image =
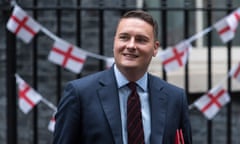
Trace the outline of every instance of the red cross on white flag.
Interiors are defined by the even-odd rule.
[[[52,132],[54,132],[56,120],[55,121],[55,116],[54,114],[51,118],[51,119],[48,125],[48,130]]]
[[[19,6],[15,6],[12,14],[7,23],[7,29],[13,33],[15,34],[26,43],[29,43],[34,36],[38,33],[40,29],[40,25],[36,22],[29,16],[27,15],[25,11],[22,10]]]
[[[240,8],[238,8],[238,9],[231,13],[226,19],[227,23],[228,23],[230,28],[231,28],[232,31],[236,32],[236,30],[238,26],[238,24],[240,20]]]
[[[18,93],[19,97],[18,104],[20,109],[26,114],[37,104],[41,101],[42,97],[40,94],[39,94],[32,88],[21,78],[19,77],[21,76],[16,75],[16,82],[18,85]]]
[[[226,90],[221,86],[217,86],[212,89],[206,94],[204,95],[194,102],[194,105],[204,114],[206,118],[211,119],[217,114],[221,107],[222,107],[230,101],[230,97]]]
[[[160,54],[160,58],[164,67],[167,72],[175,70],[178,68],[183,67],[186,63],[190,52],[192,47],[191,44],[186,41],[182,41],[184,42],[181,42],[174,47],[172,47],[168,48]]]
[[[239,8],[236,10],[228,16],[224,18],[217,22],[214,26],[216,30],[220,36],[221,40],[222,40],[224,44],[225,43],[233,39],[235,35],[236,30],[238,25],[238,23],[240,20],[240,8]]]
[[[240,82],[240,63],[239,63],[233,67],[230,71],[230,76]]]
[[[80,73],[83,66],[85,62],[87,56],[86,52],[85,52],[78,48],[68,43],[61,40],[58,40],[57,42],[56,40],[51,51],[48,57],[48,60],[58,65],[60,65],[65,68],[75,73]]]

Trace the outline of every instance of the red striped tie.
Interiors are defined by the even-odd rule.
[[[142,122],[141,107],[139,96],[136,89],[136,85],[134,82],[130,82],[129,84],[128,82],[128,86],[131,90],[132,91],[128,99],[127,104],[127,122],[128,140],[128,144],[144,144],[144,134]]]

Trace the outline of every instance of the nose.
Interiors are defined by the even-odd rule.
[[[134,37],[133,37],[128,41],[127,46],[127,48],[131,49],[135,49],[136,47],[136,45]]]

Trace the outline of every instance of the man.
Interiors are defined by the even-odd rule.
[[[185,94],[183,90],[167,83],[159,78],[147,73],[148,66],[153,56],[156,56],[159,45],[157,38],[158,33],[157,24],[148,13],[141,11],[128,11],[119,21],[114,40],[114,52],[115,64],[109,69],[68,83],[58,107],[58,111],[56,115],[56,123],[54,135],[54,144],[120,144],[140,143],[151,144],[174,144],[177,130],[182,129],[185,144],[191,144],[191,130],[188,115],[188,107]],[[138,104],[132,112],[132,116],[130,116],[131,107],[129,103],[130,95],[134,96],[133,105]],[[130,117],[134,117],[136,121],[131,123]],[[134,85],[135,89],[128,85],[129,82]],[[140,107],[138,111],[136,107]]]

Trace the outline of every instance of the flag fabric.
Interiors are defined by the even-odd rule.
[[[108,58],[106,58],[105,61],[105,68],[108,69],[114,64],[114,58],[112,57]]]
[[[168,48],[160,54],[160,58],[164,67],[164,68],[167,72],[175,70],[178,68],[183,67],[186,63],[190,52],[192,48],[191,44],[189,42],[185,41],[184,41],[182,42],[181,42],[174,47],[170,47]]]
[[[29,16],[27,15],[25,11],[20,8],[20,7],[16,5],[14,8],[13,12],[7,23],[7,29],[13,33],[17,35],[17,37],[18,37],[26,43],[29,43],[34,36],[38,33],[40,29],[40,25],[36,22]]]
[[[48,60],[69,70],[72,72],[76,73],[80,73],[83,66],[85,62],[87,56],[86,52],[85,52],[78,48],[64,41],[60,40],[56,41],[55,42],[52,49],[50,53],[49,52]]]
[[[230,72],[229,72],[231,77],[235,79],[239,82],[240,82],[240,63],[239,63],[236,65],[232,68],[231,68]]]
[[[232,31],[236,32],[236,30],[238,26],[238,24],[240,20],[240,8],[239,8],[236,10],[227,17],[226,20],[229,26]]]
[[[222,107],[230,101],[230,97],[226,90],[221,86],[217,86],[212,89],[206,94],[204,95],[194,102],[194,104],[204,115],[207,119],[213,119],[213,118],[219,111]]]
[[[42,98],[43,97],[39,94],[32,88],[21,78],[19,77],[21,76],[16,75],[16,82],[18,85],[18,99],[19,97],[18,102],[19,108],[26,114],[36,105],[41,101]]]
[[[233,39],[235,35],[236,30],[238,25],[238,23],[240,19],[240,8],[234,11],[234,12],[220,20],[214,25],[214,27],[218,33],[223,43],[225,43]]]
[[[48,125],[48,130],[52,132],[54,132],[56,120],[55,119],[55,113],[51,118],[51,119]]]

